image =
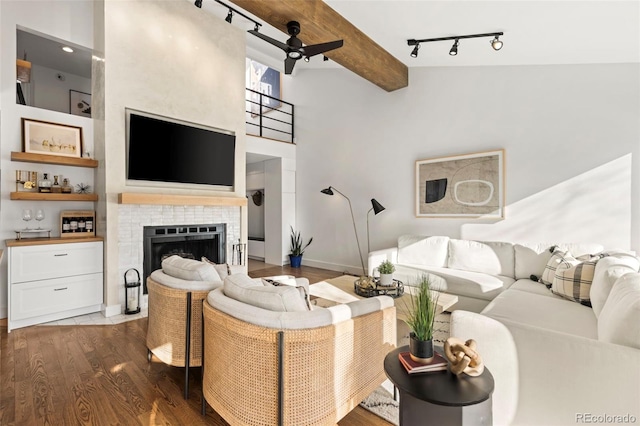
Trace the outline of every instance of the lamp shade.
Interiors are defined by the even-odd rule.
[[[328,195],[334,195],[333,190],[332,192],[331,186],[329,187],[322,190],[321,189],[321,193]]]
[[[371,202],[374,213],[376,215],[380,213],[385,210],[385,207],[380,204],[376,199],[371,199]]]

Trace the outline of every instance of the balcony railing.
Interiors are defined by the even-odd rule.
[[[291,143],[294,143],[294,105],[272,96],[247,88],[246,91],[246,114],[247,134],[259,136]]]

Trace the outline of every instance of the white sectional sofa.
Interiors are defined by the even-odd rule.
[[[640,259],[630,252],[609,250],[608,255],[597,261],[588,295],[592,308],[552,293],[544,284],[530,279],[532,275],[541,277],[551,256],[549,249],[553,244],[523,244],[458,240],[443,237],[401,236],[398,241],[398,247],[369,253],[369,273],[384,259],[390,259],[397,267],[395,277],[410,285],[422,272],[430,273],[435,285],[441,286],[444,291],[458,295],[460,300],[451,316],[451,335],[464,339],[475,339],[484,362],[494,376],[493,417],[494,425],[571,425],[589,423],[640,423],[640,272]],[[600,253],[604,248],[597,244],[557,244],[561,248],[577,255]]]

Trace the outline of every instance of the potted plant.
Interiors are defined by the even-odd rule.
[[[297,232],[290,226],[291,231],[290,238],[290,252],[289,256],[290,260],[290,267],[301,267],[301,260],[305,249],[312,243],[313,237],[310,238],[307,243],[303,247],[303,241],[301,235],[299,231]]]
[[[420,363],[429,363],[433,358],[433,331],[439,293],[431,288],[431,282],[428,276],[423,274],[420,278],[416,293],[409,298],[410,302],[405,301],[407,313],[407,318],[405,321],[411,330],[410,334],[409,349],[410,355],[413,360]]]
[[[393,285],[393,273],[395,270],[395,266],[388,260],[383,260],[378,267],[378,270],[380,274],[380,279],[379,284],[382,286],[389,286]]]

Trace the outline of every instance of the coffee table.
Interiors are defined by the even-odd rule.
[[[344,275],[339,277],[325,280],[318,283],[311,284],[309,288],[310,295],[315,298],[316,305],[325,307],[333,305],[337,303],[346,303],[365,298],[356,294],[354,290],[354,282],[358,277],[348,275]],[[394,299],[394,303],[396,307],[396,318],[403,320],[407,318],[407,307],[412,302],[408,299],[419,290],[415,287],[404,285],[405,290],[403,295]],[[438,304],[436,314],[440,314],[444,311],[449,309],[458,302],[458,296],[445,293],[439,292]]]

